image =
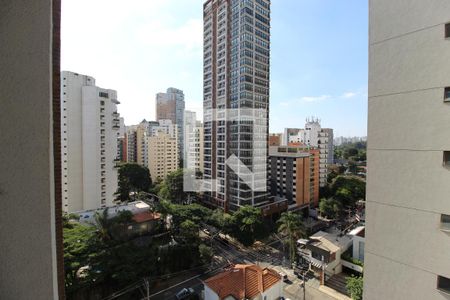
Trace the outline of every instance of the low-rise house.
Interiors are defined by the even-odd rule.
[[[325,276],[331,276],[342,272],[342,264],[341,255],[352,246],[352,236],[334,233],[328,233],[323,231],[319,231],[313,235],[305,242],[299,241],[300,244],[304,244],[299,249],[302,259],[309,263],[309,268],[320,276],[321,284],[325,284]]]
[[[264,268],[264,269],[256,265],[242,265],[238,264],[233,266],[229,269],[204,281],[205,293],[204,300],[240,300],[244,299],[255,300],[276,300],[283,297],[283,284],[281,276],[274,269]]]
[[[122,204],[103,208],[74,212],[74,214],[79,215],[79,223],[87,223],[95,226],[95,214],[97,213],[102,214],[105,209],[109,210],[108,211],[108,217],[111,218],[115,217],[122,211],[130,211],[134,215],[145,212],[148,212],[150,209],[150,205],[142,201],[137,201],[133,202],[130,202],[126,204]]]
[[[365,226],[359,226],[352,230],[347,234],[352,237],[352,257],[362,262],[364,262],[365,237]]]
[[[352,237],[352,247],[348,251],[344,253],[343,257],[342,262],[343,267],[358,273],[363,273],[364,254],[365,244],[365,226],[359,226],[348,232],[348,236]]]

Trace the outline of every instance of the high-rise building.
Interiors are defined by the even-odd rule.
[[[269,152],[269,161],[270,169],[269,169],[271,193],[276,197],[288,200],[287,204],[290,209],[308,208],[317,206],[319,199],[319,154],[318,150],[310,152],[303,147],[291,146],[271,146]]]
[[[126,162],[127,160],[127,152],[128,148],[127,146],[126,131],[126,127],[124,123],[124,118],[121,117],[119,118],[120,122],[119,129],[117,132],[118,143],[117,148],[117,159],[122,162]]]
[[[184,131],[183,127],[184,125],[184,118],[185,104],[184,95],[183,91],[172,87],[167,89],[166,93],[158,93],[156,96],[156,121],[165,120],[171,120],[172,124],[176,124],[178,128],[178,136],[179,156],[181,159],[183,155],[184,137],[183,139]]]
[[[328,166],[334,163],[333,129],[329,128],[322,128],[319,119],[315,118],[307,118],[304,129],[290,128],[285,128],[285,135],[287,135],[287,139],[288,145],[294,143],[316,148],[320,150],[320,187],[327,186]]]
[[[204,3],[204,95],[203,99],[204,117],[204,176],[206,188],[212,191],[205,193],[204,199],[209,205],[233,211],[244,205],[262,206],[268,203],[268,194],[266,190],[267,180],[267,153],[269,94],[270,24],[270,0],[209,0]],[[249,121],[244,118],[229,121],[227,109],[234,109],[240,111],[244,109],[262,109],[266,122]],[[242,178],[232,171],[227,160],[234,155],[240,162],[234,165],[235,169],[247,167],[253,173]],[[255,159],[255,152],[266,158],[259,160]],[[252,181],[253,189],[248,185]]]
[[[185,122],[184,126],[185,132],[185,146],[184,167],[197,173],[199,172],[203,173],[204,169],[203,168],[204,161],[203,160],[203,142],[204,144],[203,135],[203,126],[202,122],[196,120],[196,113],[192,111],[185,111]]]
[[[449,95],[450,87],[450,0],[408,1],[370,0],[369,56],[368,153],[365,260],[364,267],[364,300],[385,299],[426,299],[431,300],[450,299],[450,206],[448,198],[450,194],[450,140],[448,136],[450,125]]]
[[[61,75],[61,115],[62,121],[61,128],[62,178],[63,210],[69,212],[98,208],[112,205],[115,198],[114,194],[117,190],[117,171],[116,167],[117,151],[117,132],[120,128],[120,121],[116,105],[119,104],[116,91],[95,86],[95,78],[71,72],[63,71]]]
[[[137,125],[133,125],[131,126],[126,126],[126,144],[127,148],[126,155],[126,162],[131,163],[137,163]]]
[[[147,139],[149,135],[148,134],[149,122],[144,119],[141,123],[136,126],[136,161],[139,165],[143,166],[147,166],[148,164],[148,148]]]
[[[154,136],[149,136],[147,140],[148,146],[148,166],[152,180],[160,179],[164,179],[169,173],[177,170],[179,165],[178,156],[179,158],[178,151],[177,138],[170,135],[163,131],[157,131]]]

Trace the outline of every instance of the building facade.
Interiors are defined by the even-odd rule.
[[[322,128],[319,119],[315,118],[307,118],[304,129],[294,128],[286,128],[285,133],[288,145],[293,143],[316,148],[320,150],[320,187],[326,186],[327,182],[328,170],[329,165],[334,164],[334,152],[333,129],[329,128]]]
[[[205,187],[212,192],[205,192],[204,199],[207,204],[227,210],[235,210],[244,205],[261,206],[268,204],[267,181],[267,151],[269,96],[270,22],[270,0],[209,0],[204,3],[204,83],[203,103],[204,119],[204,171]],[[262,109],[265,121],[240,119],[228,120],[229,108],[242,112],[246,109]],[[241,162],[233,163],[234,169],[247,167],[253,174],[242,178],[232,171],[227,161],[233,155]],[[266,158],[260,160],[254,159],[256,153]],[[247,183],[252,182],[252,189]]]
[[[127,150],[126,153],[126,162],[131,163],[137,163],[137,125],[134,125],[130,126],[126,126],[126,133],[125,137]]]
[[[319,159],[318,152],[312,153],[300,147],[280,147],[272,146],[269,151],[269,176],[271,192],[273,196],[281,198],[287,199],[290,210],[313,207],[317,206],[319,199],[319,166],[318,161]]]
[[[272,146],[281,146],[281,145],[283,138],[283,134],[279,133],[273,133],[269,135],[269,147]]]
[[[63,210],[69,212],[104,207],[112,205],[115,198],[114,194],[117,190],[117,171],[116,167],[117,151],[117,133],[120,128],[120,120],[117,111],[118,100],[116,91],[97,87],[93,77],[78,74],[73,72],[63,71],[61,75],[61,110],[62,122],[61,126],[62,180]]]
[[[450,176],[448,162],[450,117],[446,91],[450,85],[450,2],[445,0],[407,1],[370,0],[368,130],[368,163],[366,209],[366,240],[364,260],[364,300],[383,299],[450,299],[450,234],[450,206],[448,201]]]
[[[204,165],[203,156],[203,142],[204,144],[203,135],[203,126],[202,122],[196,120],[196,113],[191,111],[185,111],[185,122],[184,126],[185,132],[185,146],[184,167],[195,172],[196,174],[203,173],[203,163]]]
[[[172,87],[167,89],[166,93],[158,93],[156,96],[156,121],[165,120],[171,120],[172,124],[176,124],[178,128],[178,135],[179,157],[182,158],[184,151],[183,147],[184,145],[184,122],[185,102],[184,95],[183,91]]]
[[[178,151],[177,138],[171,136],[165,132],[161,131],[152,136],[148,137],[147,141],[148,145],[148,166],[152,180],[165,179],[169,173],[177,170],[179,165],[178,156],[179,158]]]

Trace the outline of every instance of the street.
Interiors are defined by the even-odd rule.
[[[215,253],[215,257],[209,273],[187,278],[173,278],[174,284],[159,291],[154,291],[150,293],[150,299],[160,300],[175,299],[175,295],[183,288],[193,288],[198,295],[202,296],[203,286],[202,281],[218,273],[231,264],[257,264],[264,268],[267,267],[283,273],[288,274],[289,282],[285,283],[284,290],[284,296],[292,300],[305,300],[303,296],[303,289],[301,286],[301,280],[295,275],[291,269],[282,266],[282,260],[279,255],[272,255],[266,252],[240,248],[218,237],[213,237],[210,241]],[[306,300],[334,300],[337,299],[319,290],[319,282],[315,279],[309,279],[306,283]]]

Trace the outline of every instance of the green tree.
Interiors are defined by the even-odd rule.
[[[346,286],[353,300],[362,300],[363,292],[363,277],[357,277],[352,275],[352,276],[347,278]]]
[[[279,224],[278,231],[288,236],[289,253],[290,263],[294,262],[296,257],[296,242],[298,238],[305,236],[305,229],[299,215],[292,212],[282,212],[280,219],[276,222]]]
[[[82,225],[78,223],[68,223],[64,225],[63,230],[64,261],[65,279],[65,286],[67,291],[74,291],[83,286],[89,284],[89,280],[84,276],[76,276],[79,269],[83,267],[89,266],[89,257],[91,253],[95,251],[95,247],[93,247],[93,242],[97,237],[95,227],[92,226]]]
[[[358,155],[358,149],[351,147],[353,148],[349,148],[344,151],[344,158],[347,159],[350,157],[353,157]]]
[[[337,199],[335,200],[343,200],[342,205],[347,206],[354,206],[357,201],[365,199],[366,183],[358,177],[354,176],[339,176],[335,178],[330,186],[331,195]]]
[[[118,176],[118,189],[116,193],[117,196],[120,201],[130,201],[130,192],[138,193],[142,191],[144,192],[148,192],[151,186],[151,179],[150,174],[148,168],[141,166],[137,164],[122,164],[118,171],[119,175]]]
[[[193,245],[198,244],[199,242],[199,231],[200,229],[198,224],[190,220],[185,220],[180,224],[179,231],[179,239],[188,244]]]
[[[213,257],[213,252],[212,248],[204,244],[200,244],[198,248],[202,264],[209,264],[211,261]]]
[[[339,202],[332,198],[322,198],[319,203],[319,210],[322,215],[327,217],[331,219],[335,219],[336,218],[341,214],[342,210],[342,206]]]
[[[113,225],[113,221],[109,216],[108,208],[105,208],[101,213],[96,211],[95,216],[95,221],[97,228],[97,232],[98,236],[103,242],[107,242],[111,240],[112,240],[111,231]]]
[[[186,201],[187,197],[187,193],[184,192],[183,187],[183,169],[179,169],[175,171],[170,173],[169,173],[161,185],[157,195],[166,200],[176,203],[182,203]]]
[[[253,244],[255,240],[263,236],[264,230],[264,225],[261,210],[257,208],[250,206],[244,206],[239,208],[236,212],[234,212],[231,218],[231,234],[240,241],[243,245],[248,246]]]

